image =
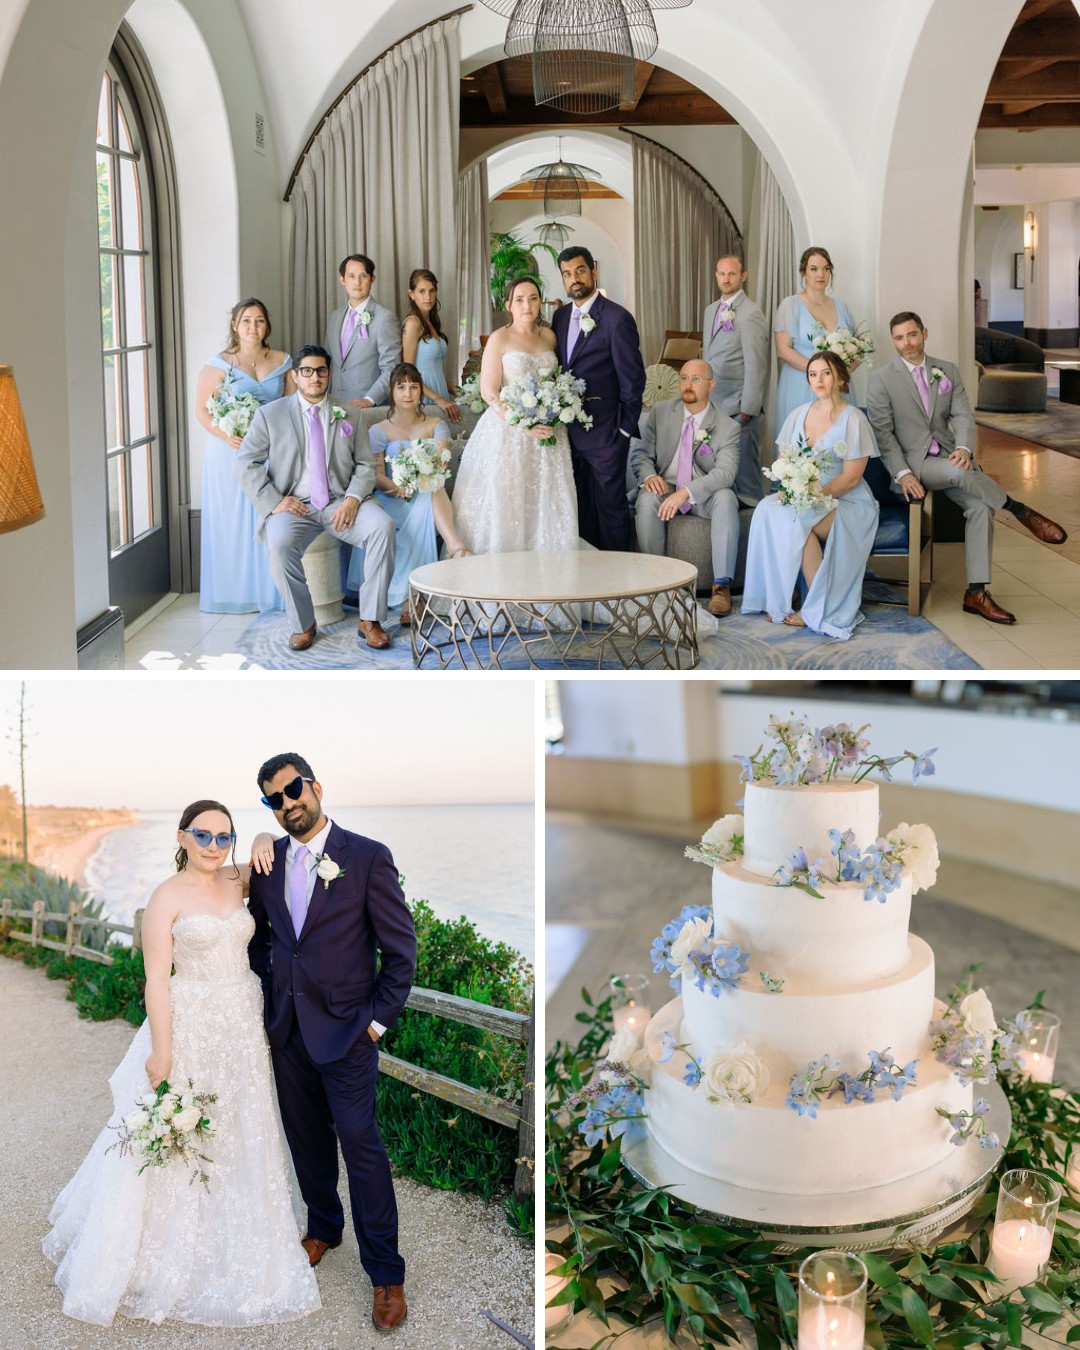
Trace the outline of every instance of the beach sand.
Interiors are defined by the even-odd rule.
[[[85,872],[88,863],[105,836],[115,830],[137,823],[137,817],[122,824],[112,824],[93,827],[64,842],[50,844],[31,851],[31,862],[45,869],[82,886],[86,885]]]

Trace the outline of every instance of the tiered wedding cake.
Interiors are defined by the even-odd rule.
[[[889,1183],[931,1167],[950,1154],[953,1128],[938,1108],[953,1117],[972,1112],[972,1087],[932,1053],[930,1023],[935,1016],[933,952],[908,930],[912,893],[933,883],[938,863],[934,836],[926,826],[902,826],[880,838],[878,786],[864,775],[911,760],[915,778],[934,771],[928,755],[906,754],[887,761],[870,754],[861,733],[845,725],[812,731],[802,722],[770,724],[777,748],[744,762],[744,814],[719,821],[690,855],[713,864],[712,909],[687,907],[653,945],[657,968],[672,971],[683,992],[651,1019],[644,1046],[653,1064],[645,1104],[648,1130],[671,1157],[703,1174],[752,1190],[808,1195],[851,1191]]]

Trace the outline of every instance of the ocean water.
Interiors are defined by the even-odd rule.
[[[409,899],[425,898],[441,918],[469,917],[485,936],[509,943],[532,962],[534,958],[534,813],[532,805],[484,805],[335,807],[332,818],[343,827],[385,843],[391,849]],[[136,909],[144,905],[155,887],[173,873],[178,812],[143,812],[141,823],[108,833],[86,867],[86,885],[110,917],[129,924]],[[269,810],[261,809],[235,812],[239,858],[246,860],[251,839],[262,829],[281,834]]]

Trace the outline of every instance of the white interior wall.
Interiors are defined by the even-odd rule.
[[[678,765],[707,762],[714,758],[717,733],[717,700],[713,681],[661,680],[628,676],[618,681],[568,680],[560,681],[560,702],[564,728],[563,753],[570,758],[587,758]]]
[[[990,322],[1023,321],[1024,291],[1015,287],[1014,255],[1023,251],[1022,230],[1023,208],[1010,206],[991,211],[980,207],[975,208],[976,243],[974,271],[981,283],[983,298],[988,302],[988,318]]]
[[[587,199],[582,202],[582,215],[560,217],[573,231],[567,246],[579,244],[588,247],[598,263],[599,283],[611,298],[633,309],[633,294],[630,282],[633,274],[633,207],[628,201],[611,199]],[[535,201],[492,201],[489,208],[489,222],[493,231],[513,231],[528,243],[535,240],[546,220]],[[565,298],[565,290],[557,267],[553,259],[542,249],[536,252],[545,298]]]

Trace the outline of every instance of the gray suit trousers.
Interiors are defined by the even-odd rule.
[[[965,518],[965,564],[968,584],[988,584],[991,578],[991,553],[995,511],[1004,507],[1007,495],[1003,488],[977,466],[967,469],[958,468],[943,455],[925,458],[919,473],[920,482],[928,489],[942,492],[963,510]]]
[[[275,583],[285,599],[287,615],[294,633],[306,632],[314,622],[314,610],[302,565],[302,555],[321,533],[329,532],[342,542],[365,550],[364,574],[359,593],[359,615],[361,619],[383,621],[388,616],[387,593],[394,567],[396,535],[393,520],[371,499],[361,503],[353,527],[344,531],[333,530],[330,521],[341,502],[339,498],[321,510],[310,507],[307,517],[285,512],[271,514],[265,521],[269,565]]]
[[[694,504],[686,514],[710,519],[711,541],[714,578],[726,577],[734,578],[739,538],[738,501],[732,489],[718,489],[703,505]],[[643,489],[638,493],[635,508],[635,524],[638,547],[641,552],[661,556],[665,554],[666,532],[669,524],[659,519],[658,510],[664,498]]]
[[[740,427],[739,462],[734,487],[736,495],[741,503],[748,506],[755,506],[764,496],[763,478],[759,457],[759,445],[760,415],[754,415],[746,425]]]

